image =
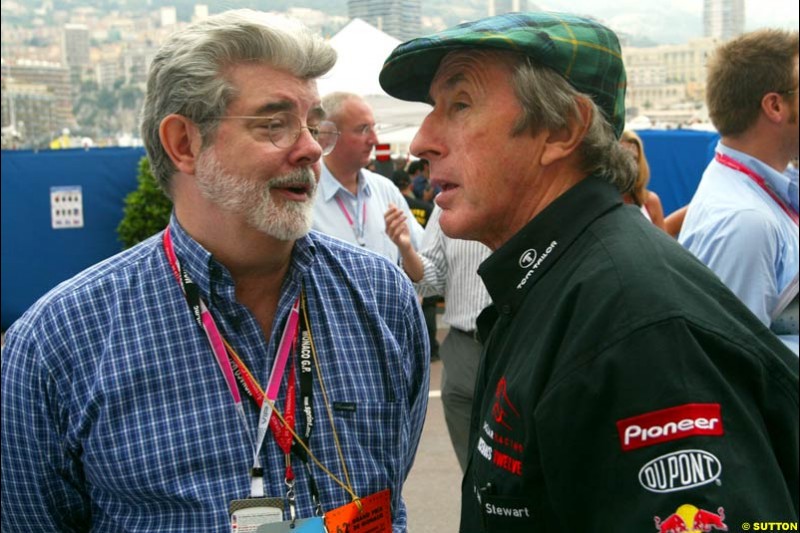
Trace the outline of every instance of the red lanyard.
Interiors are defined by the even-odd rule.
[[[283,452],[286,460],[285,477],[286,481],[291,481],[295,479],[290,460],[291,451],[293,438],[290,429],[294,431],[295,425],[296,402],[295,365],[295,361],[292,359],[287,380],[286,401],[284,408],[284,418],[286,425],[282,424],[274,413],[270,419],[270,428],[278,445]]]
[[[773,191],[762,177],[754,171],[740,162],[724,154],[717,152],[715,156],[716,161],[725,166],[740,172],[746,175],[771,197],[778,205],[790,218],[798,226],[798,213],[791,208]]]

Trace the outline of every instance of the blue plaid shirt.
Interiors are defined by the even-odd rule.
[[[252,452],[259,410],[249,398],[243,397],[251,435],[247,435],[203,331],[196,324],[165,257],[160,234],[89,269],[49,292],[8,330],[2,356],[2,525],[4,531],[189,532],[230,531],[228,502],[249,496]],[[173,217],[171,234],[181,264],[198,286],[222,334],[237,351],[261,384],[265,385],[290,308],[304,287],[315,346],[352,486],[360,497],[387,488],[391,489],[394,532],[406,531],[406,509],[401,497],[401,487],[413,463],[426,411],[429,374],[427,332],[412,285],[398,268],[385,259],[314,232],[296,242],[268,345],[254,316],[235,299],[233,279],[227,269],[182,230]],[[313,383],[315,424],[310,446],[316,457],[339,478],[345,480],[316,374]],[[284,496],[284,456],[269,432],[261,452],[267,496]],[[324,510],[331,510],[350,501],[346,492],[312,463]],[[306,471],[294,457],[298,511],[302,518],[313,515]],[[278,405],[282,409],[285,386],[281,388]],[[298,408],[298,428],[305,422]]]

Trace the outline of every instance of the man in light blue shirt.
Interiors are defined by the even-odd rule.
[[[707,98],[710,118],[721,135],[714,160],[708,165],[691,203],[678,240],[715,272],[761,321],[772,329],[794,352],[798,354],[797,285],[799,265],[797,175],[785,171],[790,160],[798,155],[798,33],[775,30],[760,30],[742,36],[720,47],[709,64]]]
[[[355,94],[338,92],[325,96],[322,101],[328,119],[335,123],[338,129],[338,140],[333,152],[324,157],[317,198],[314,205],[313,228],[317,230],[383,255],[395,263],[399,261],[400,255],[396,246],[386,234],[384,216],[391,204],[404,211],[414,248],[418,248],[422,241],[423,229],[413,217],[403,196],[390,179],[365,169],[374,146],[378,142],[372,110],[362,98]]]

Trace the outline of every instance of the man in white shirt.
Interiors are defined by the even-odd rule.
[[[442,294],[447,302],[442,320],[451,327],[439,350],[443,366],[441,381],[441,397],[449,435],[462,471],[466,471],[468,454],[470,420],[475,387],[483,344],[476,333],[478,315],[491,304],[491,299],[477,272],[480,265],[491,253],[490,249],[480,242],[450,238],[443,233],[438,220],[443,210],[436,206],[426,227],[422,246],[418,253],[411,246],[402,215],[397,208],[390,209],[385,216],[387,232],[398,246],[403,259],[403,268],[415,285],[417,293],[424,298]]]
[[[404,198],[392,181],[385,177],[364,168],[369,162],[373,147],[378,143],[373,112],[368,104],[359,96],[351,93],[335,92],[324,97],[321,101],[330,121],[336,124],[339,137],[334,151],[324,158],[318,193],[315,203],[313,228],[317,230],[386,256],[395,263],[399,263],[399,253],[397,247],[385,233],[384,213],[393,205],[401,209],[405,215],[414,248],[418,248],[422,241],[423,229],[412,215]]]

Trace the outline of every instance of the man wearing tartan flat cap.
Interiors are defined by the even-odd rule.
[[[442,189],[435,201],[441,208],[440,226],[448,237],[481,241],[493,250],[478,270],[494,302],[477,320],[484,346],[473,405],[468,465],[462,485],[461,532],[512,532],[723,531],[758,521],[796,521],[798,512],[798,358],[731,293],[712,272],[620,198],[635,177],[634,161],[617,142],[624,125],[625,72],[617,36],[595,20],[566,14],[541,12],[507,14],[468,23],[399,45],[386,60],[379,81],[390,96],[433,104],[410,147],[413,155],[429,160],[432,183]]]

